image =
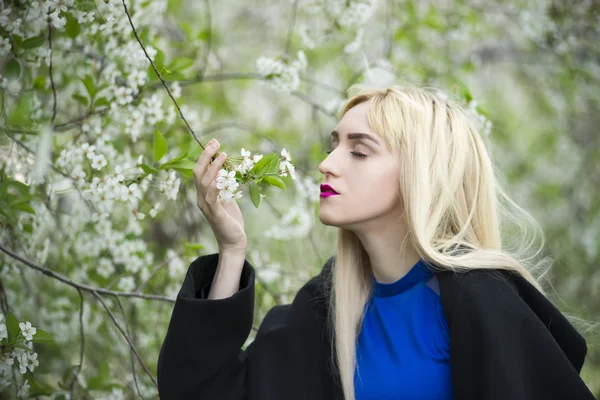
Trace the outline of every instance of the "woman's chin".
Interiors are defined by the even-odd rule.
[[[341,221],[337,221],[328,216],[324,215],[322,214],[324,213],[319,212],[319,219],[322,224],[327,226],[340,227]]]

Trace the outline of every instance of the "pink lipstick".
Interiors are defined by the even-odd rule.
[[[331,197],[329,196],[339,195],[330,185],[326,184],[321,184],[320,187],[321,192],[320,197],[322,198]]]

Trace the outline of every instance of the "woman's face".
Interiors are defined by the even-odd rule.
[[[389,151],[384,141],[370,129],[367,117],[368,103],[360,103],[349,110],[338,123],[331,137],[331,153],[319,166],[319,170],[324,176],[321,184],[328,184],[339,194],[324,198],[321,192],[319,216],[322,223],[355,231],[375,229],[390,217],[396,218],[400,213],[400,199],[398,193],[398,155]]]

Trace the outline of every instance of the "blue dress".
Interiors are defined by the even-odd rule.
[[[419,260],[407,274],[395,282],[387,284],[378,282],[373,278],[374,292],[365,307],[365,314],[357,345],[357,367],[354,378],[356,400],[366,400],[426,399],[431,400],[453,399],[452,390],[450,360],[449,331],[444,314],[435,275],[428,267],[424,260]]]

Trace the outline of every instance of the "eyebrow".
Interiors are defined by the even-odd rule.
[[[349,140],[355,140],[366,139],[370,140],[374,142],[378,145],[380,145],[380,142],[371,135],[364,133],[348,133],[347,136]],[[339,139],[339,134],[338,132],[334,130],[331,134],[332,137],[335,138]]]

